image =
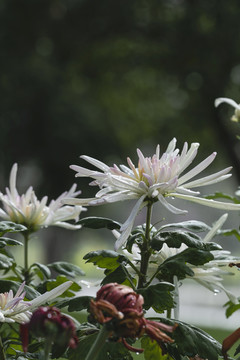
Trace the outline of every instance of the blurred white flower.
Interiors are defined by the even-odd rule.
[[[32,312],[31,311],[37,308],[41,305],[46,303],[58,297],[70,287],[73,281],[68,281],[49,291],[44,293],[31,301],[24,301],[25,292],[24,291],[25,282],[21,284],[14,297],[12,289],[8,292],[0,293],[0,323],[3,322],[14,323],[12,322],[23,323],[28,322],[31,316]]]
[[[233,116],[231,118],[232,121],[239,122],[240,120],[240,104],[238,104],[233,100],[229,98],[219,98],[215,99],[215,107],[217,107],[222,103],[226,103],[230,105],[235,108],[235,112]]]
[[[187,266],[194,272],[193,276],[186,276],[186,278],[192,279],[215,293],[219,292],[220,290],[224,291],[231,301],[238,304],[237,297],[225,288],[222,283],[223,281],[223,276],[231,273],[223,268],[236,259],[232,257],[230,251],[218,250],[210,251],[214,257],[214,259],[202,265],[197,266],[187,263]],[[149,279],[155,274],[159,266],[166,260],[173,256],[179,254],[188,247],[183,243],[179,248],[168,247],[164,242],[162,249],[150,256],[147,275]],[[205,242],[211,241],[220,229],[226,220],[228,215],[224,214],[217,221],[203,239],[202,241]],[[124,250],[125,255],[132,259],[137,267],[139,267],[141,257],[140,256],[140,251],[137,245],[134,243],[132,254],[131,254]]]
[[[76,184],[74,184],[70,190],[65,192],[56,199],[51,201],[47,207],[48,196],[43,197],[39,202],[32,187],[29,187],[25,194],[19,195],[16,186],[17,168],[17,164],[15,163],[12,168],[10,173],[9,188],[6,188],[6,194],[0,193],[0,200],[2,201],[3,207],[0,211],[0,217],[5,220],[9,220],[26,226],[29,231],[35,231],[41,227],[53,226],[58,226],[70,229],[78,229],[82,226],[68,223],[67,220],[73,220],[78,221],[81,211],[85,210],[82,206],[78,205],[74,206],[69,206],[63,205],[63,201],[65,198],[74,197],[80,194],[82,192],[76,191]]]
[[[139,160],[136,168],[129,157],[127,158],[128,166],[123,165],[110,167],[103,163],[93,158],[86,156],[80,156],[87,161],[102,171],[92,170],[74,165],[70,167],[77,172],[76,177],[89,177],[95,180],[89,185],[95,185],[99,187],[100,191],[96,193],[95,198],[79,199],[65,199],[64,202],[68,204],[89,205],[97,205],[125,200],[138,199],[128,218],[121,228],[121,235],[115,245],[115,249],[121,247],[126,241],[131,232],[137,214],[149,201],[153,203],[158,200],[170,211],[177,214],[187,213],[187,211],[176,208],[165,199],[168,198],[180,198],[208,206],[228,210],[240,210],[240,204],[229,203],[207,199],[197,196],[201,193],[189,189],[216,183],[226,179],[232,175],[228,174],[232,167],[225,169],[211,175],[190,182],[188,181],[204,170],[211,164],[217,154],[213,153],[194,168],[183,175],[184,170],[192,163],[197,154],[199,143],[192,143],[189,149],[185,141],[181,154],[176,147],[176,139],[174,138],[169,144],[165,153],[160,157],[160,149],[159,144],[156,149],[156,153],[151,157],[145,157],[139,149],[137,149]]]

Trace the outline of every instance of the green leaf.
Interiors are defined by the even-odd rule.
[[[147,336],[143,336],[141,340],[141,345],[143,349],[144,347],[144,359],[147,360],[172,360],[174,359],[167,354],[163,355],[162,352],[162,350],[158,343],[154,340]]]
[[[236,204],[239,204],[240,203],[239,199],[238,199],[235,197],[230,196],[222,193],[220,192],[216,192],[215,194],[211,194],[204,197],[207,199],[224,199],[229,200]]]
[[[162,279],[166,281],[171,281],[175,274],[179,279],[183,279],[187,276],[193,276],[194,274],[193,270],[185,264],[188,263],[197,266],[202,265],[209,261],[214,259],[214,256],[208,251],[191,248],[188,248],[183,251],[165,260],[158,268],[160,272],[158,278]]]
[[[43,293],[47,291],[49,291],[60,285],[69,280],[66,276],[60,275],[55,279],[51,279],[47,280],[46,281],[39,284],[37,288],[39,292]],[[76,292],[81,290],[81,286],[75,282],[73,282],[71,286],[60,296],[63,297],[72,297],[76,295]]]
[[[0,237],[0,248],[2,248],[6,246],[6,245],[11,246],[21,245],[21,246],[23,245],[22,242],[9,238],[4,237]]]
[[[133,359],[129,351],[125,348],[121,342],[113,341],[106,341],[102,348],[99,351],[98,356],[96,360],[104,360],[108,359],[121,360],[131,360]],[[78,345],[76,349],[70,349],[68,352],[68,360],[85,360],[89,350],[92,346],[95,341],[99,331],[95,331],[95,332],[89,335],[85,335],[80,337]],[[88,330],[93,331],[91,328]]]
[[[159,233],[160,232],[164,229],[169,228],[176,228],[180,229],[181,228],[191,231],[198,232],[209,231],[211,228],[203,222],[195,220],[189,220],[191,221],[187,221],[176,223],[172,223],[164,225],[159,229]]]
[[[2,236],[6,233],[8,232],[15,233],[25,231],[28,229],[23,225],[14,223],[15,222],[7,221],[1,221],[0,224],[0,236]]]
[[[124,255],[120,255],[120,254],[114,251],[110,250],[97,250],[99,251],[94,251],[90,252],[83,257],[83,258],[87,263],[91,262],[101,268],[103,268],[111,270],[115,270],[122,262],[128,262],[128,260]]]
[[[210,242],[206,243],[204,243],[200,237],[195,234],[190,232],[178,231],[169,231],[167,232],[161,232],[151,240],[151,246],[153,250],[160,251],[164,243],[166,243],[168,247],[176,248],[180,248],[183,243],[189,247],[194,248],[205,250],[219,250],[223,248],[219,245],[215,243]]]
[[[104,285],[108,283],[115,282],[122,284],[127,280],[131,283],[135,282],[134,281],[134,280],[128,272],[125,266],[121,264],[119,264],[119,266],[114,270],[110,272],[107,272],[107,276],[102,280],[101,285]]]
[[[15,260],[13,258],[9,257],[2,253],[0,253],[0,269],[3,270],[8,270],[15,264]]]
[[[106,228],[110,230],[119,229],[120,229],[121,225],[121,224],[117,222],[107,218],[99,217],[87,217],[79,220],[78,224],[80,224],[84,227],[90,228],[93,229],[97,229]]]
[[[141,294],[144,298],[144,307],[147,311],[151,306],[156,312],[161,313],[165,310],[167,310],[173,308],[174,306],[173,296],[172,291],[173,291],[175,287],[171,283],[165,282],[159,282],[159,283],[155,285],[151,285],[146,288],[142,289],[139,289],[137,292]]]
[[[66,262],[62,261],[58,261],[47,265],[49,267],[57,272],[57,273],[68,276],[69,277],[74,278],[78,276],[84,276],[85,274],[83,270],[82,270],[77,266],[73,264]]]
[[[227,236],[233,236],[231,235],[235,236],[240,242],[240,232],[235,229],[231,229],[227,230],[228,229],[224,230],[220,230],[220,232],[218,232],[222,235]]]
[[[51,275],[51,273],[50,269],[46,265],[36,262],[31,265],[30,269],[34,270],[35,272],[39,277],[42,281],[44,278],[49,279],[50,279]]]
[[[175,342],[167,345],[167,349],[171,356],[175,359],[181,359],[181,355],[182,356],[194,357],[197,353],[200,358],[205,359],[218,360],[218,356],[221,356],[221,344],[208,334],[200,329],[194,326],[175,320],[163,319],[159,320],[163,322],[172,325],[177,324],[176,328],[171,335]]]
[[[223,306],[226,307],[226,317],[228,318],[236,311],[240,309],[240,304],[235,304],[231,301],[229,301]]]
[[[81,311],[87,309],[88,309],[91,299],[93,299],[93,297],[89,296],[79,296],[70,299],[64,300],[59,304],[58,305],[59,308],[62,308],[68,306],[68,311],[70,312],[77,311]]]
[[[22,283],[14,281],[8,280],[0,280],[0,288],[2,293],[7,292],[9,292],[11,289],[15,295],[21,284]],[[29,300],[31,300],[39,296],[40,294],[39,292],[32,287],[25,285],[24,287],[24,291],[26,291],[25,297]]]

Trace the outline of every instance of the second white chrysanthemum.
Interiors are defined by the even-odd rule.
[[[16,223],[25,225],[28,229],[29,233],[35,231],[42,227],[45,227],[53,225],[63,227],[69,229],[78,229],[82,226],[68,223],[69,220],[73,220],[78,221],[81,211],[85,210],[81,205],[69,206],[64,205],[62,202],[65,198],[71,198],[79,195],[82,191],[76,191],[76,184],[73,185],[71,189],[59,196],[56,200],[52,200],[47,207],[47,195],[40,200],[38,200],[32,187],[29,187],[25,194],[19,195],[16,185],[17,167],[16,162],[11,169],[9,184],[9,188],[6,188],[6,194],[0,193],[0,199],[4,207],[0,211],[0,218],[12,221]]]

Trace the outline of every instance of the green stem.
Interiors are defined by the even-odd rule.
[[[28,269],[28,246],[29,236],[28,232],[25,232],[24,235],[24,268],[26,272]]]
[[[106,325],[103,325],[98,334],[96,339],[88,353],[86,359],[84,360],[93,360],[97,359],[100,351],[109,335],[109,331],[107,330]]]
[[[28,245],[30,238],[28,230],[26,233],[25,231],[23,235],[24,237],[24,276],[26,284],[28,285],[30,281],[29,267],[28,260]]]
[[[4,350],[1,335],[0,337],[0,360],[6,360],[6,358]]]
[[[49,360],[49,356],[51,351],[52,346],[52,342],[51,340],[47,340],[47,338],[45,343],[44,350],[44,360]]]
[[[169,318],[171,318],[172,309],[168,309],[167,312],[167,318],[171,319]]]
[[[141,276],[141,273],[135,265],[128,259],[128,262],[127,262],[129,266],[131,266],[134,271],[135,271],[138,276]]]
[[[146,284],[147,272],[149,260],[151,254],[150,241],[151,218],[152,214],[152,202],[149,201],[147,207],[146,227],[145,231],[145,235],[143,243],[141,247],[141,255],[140,274],[139,279],[138,288],[143,288]]]

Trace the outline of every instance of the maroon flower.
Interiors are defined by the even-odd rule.
[[[29,322],[21,325],[20,327],[20,331],[23,347],[24,352],[26,352],[28,347],[28,335],[30,331],[34,336],[49,339],[56,345],[60,346],[62,349],[69,347],[74,348],[77,346],[78,340],[76,334],[75,324],[73,322],[70,318],[60,312],[60,310],[55,307],[45,306],[47,307],[40,307],[33,313],[31,318]]]
[[[176,326],[171,326],[158,322],[145,319],[142,306],[144,302],[142,295],[135,293],[133,289],[127,286],[114,283],[110,283],[103,286],[97,293],[96,301],[92,300],[90,304],[90,311],[98,322],[102,324],[107,323],[111,329],[111,335],[117,336],[130,351],[143,352],[143,349],[137,349],[131,346],[126,342],[125,338],[130,338],[134,339],[142,337],[145,333],[158,342],[164,353],[164,343],[172,343],[173,339],[163,332],[164,331],[172,333]]]

